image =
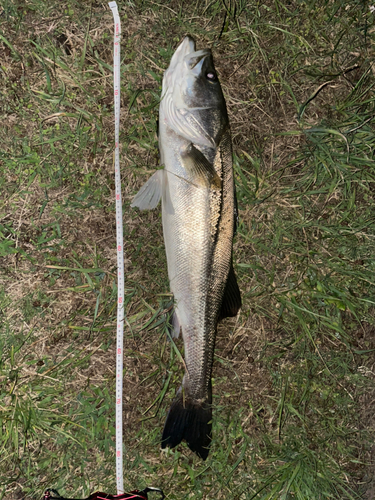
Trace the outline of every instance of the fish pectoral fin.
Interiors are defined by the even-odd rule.
[[[237,281],[234,271],[233,267],[233,263],[231,263],[230,269],[223,297],[223,299],[219,315],[219,321],[227,317],[232,317],[236,316],[238,312],[242,305],[240,292]]]
[[[130,206],[133,207],[137,207],[142,210],[149,209],[154,209],[158,204],[160,200],[162,195],[164,176],[164,169],[160,170],[157,170],[146,182],[140,189],[133,199],[133,200]]]
[[[208,186],[206,187],[221,190],[222,182],[214,167],[207,159],[193,144],[190,144],[180,153],[183,160],[183,164],[186,169],[192,176],[192,182],[202,186]]]

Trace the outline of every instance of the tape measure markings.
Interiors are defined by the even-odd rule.
[[[123,406],[122,402],[123,384],[123,352],[124,298],[124,264],[123,241],[122,207],[121,184],[119,157],[119,131],[120,109],[120,48],[121,24],[116,1],[108,2],[113,14],[115,28],[114,37],[114,60],[113,64],[114,82],[115,129],[115,192],[116,214],[116,238],[118,278],[117,331],[116,354],[116,464],[117,495],[124,494],[123,477],[123,447],[122,414]]]

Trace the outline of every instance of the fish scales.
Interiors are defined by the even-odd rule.
[[[141,189],[131,204],[142,209],[155,207],[160,198],[162,199],[162,218],[170,287],[174,296],[175,308],[172,320],[173,335],[177,337],[182,330],[186,370],[181,386],[169,411],[162,437],[162,447],[174,447],[185,439],[191,449],[204,459],[208,456],[211,439],[212,415],[211,377],[217,325],[220,319],[237,314],[241,304],[240,294],[232,266],[232,249],[236,215],[236,206],[232,162],[231,137],[225,103],[214,67],[210,50],[195,51],[195,42],[187,36],[176,51],[164,76],[159,118],[159,145],[163,170],[157,171]]]
[[[212,190],[207,197],[206,186],[198,188],[193,184],[188,184],[179,177],[173,180],[173,174],[168,174],[168,178],[172,175],[172,181],[169,187],[175,194],[176,203],[172,214],[163,210],[163,222],[171,289],[178,305],[179,324],[184,324],[185,360],[189,376],[185,380],[185,387],[189,386],[189,395],[199,399],[208,398],[208,383],[210,379],[214,340],[216,330],[217,316],[221,303],[225,282],[228,274],[231,257],[231,238],[222,233],[219,238],[220,229],[227,226],[227,232],[233,233],[233,217],[224,217],[229,208],[233,214],[233,207],[227,206],[231,200],[222,196],[222,190]],[[219,159],[216,171],[226,184],[226,177],[220,155],[217,155]],[[175,259],[169,257],[170,253],[176,255]],[[188,316],[187,320],[181,317],[184,313]]]

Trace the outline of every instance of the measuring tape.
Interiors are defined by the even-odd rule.
[[[113,14],[115,30],[114,35],[114,61],[113,66],[114,84],[115,126],[115,151],[114,155],[115,173],[116,224],[117,265],[118,273],[118,292],[117,315],[117,332],[116,355],[116,469],[117,495],[124,494],[123,477],[123,448],[122,415],[123,373],[123,335],[124,313],[124,268],[122,206],[121,183],[119,157],[119,131],[120,109],[120,48],[121,26],[117,5],[115,1],[111,1],[109,4]]]

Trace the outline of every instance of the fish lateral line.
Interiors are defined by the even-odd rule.
[[[166,172],[167,172],[172,175],[173,175],[181,180],[182,180],[195,187],[197,188],[201,187],[197,184],[196,184],[188,179],[181,176],[177,174],[176,173],[166,169],[167,168],[162,169]]]

